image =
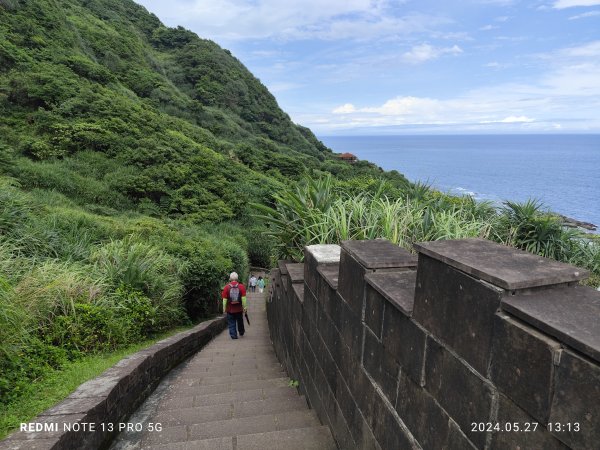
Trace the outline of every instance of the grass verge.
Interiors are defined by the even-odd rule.
[[[111,352],[90,355],[69,363],[60,370],[48,371],[46,375],[30,384],[29,389],[18,399],[5,406],[0,412],[0,440],[19,427],[20,423],[24,423],[29,421],[40,413],[68,397],[79,385],[99,375],[125,357],[150,346],[162,339],[191,328],[195,325],[191,325],[176,328],[145,341]]]

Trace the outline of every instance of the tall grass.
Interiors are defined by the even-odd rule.
[[[409,191],[415,198],[409,196],[393,199],[387,198],[381,190],[373,194],[351,196],[342,191],[333,192],[329,178],[318,181],[310,180],[298,186],[295,191],[289,191],[277,196],[275,208],[256,204],[259,213],[257,217],[268,224],[268,234],[276,239],[281,256],[302,260],[304,246],[321,243],[336,243],[350,239],[369,239],[384,238],[410,250],[413,243],[422,241],[470,237],[490,237],[491,226],[482,209],[477,211],[477,204],[466,201],[445,207],[436,202],[423,200],[428,187],[424,185]]]
[[[454,197],[434,191],[426,184],[421,183],[407,188],[399,197],[387,198],[384,190],[354,195],[339,189],[333,189],[329,178],[318,180],[306,180],[294,189],[275,195],[275,206],[255,205],[259,212],[256,217],[265,222],[268,228],[267,234],[275,240],[279,256],[302,261],[304,246],[313,244],[336,243],[350,239],[370,239],[383,238],[412,251],[413,244],[417,242],[476,237],[490,239],[546,257],[582,266],[592,271],[593,275],[589,283],[594,286],[600,282],[600,245],[575,230],[565,228],[559,218],[545,210],[542,204],[533,200],[521,203],[507,201],[500,209],[487,202],[477,202],[470,197]]]

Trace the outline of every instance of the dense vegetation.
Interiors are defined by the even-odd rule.
[[[393,187],[408,185],[400,173],[385,173],[367,161],[352,165],[341,162],[306,128],[293,124],[264,86],[228,51],[182,28],[166,28],[156,17],[130,0],[0,0],[0,406],[16,402],[28,383],[89,353],[113,350],[181,324],[204,318],[216,312],[218,292],[232,269],[246,276],[250,263],[267,268],[273,255],[272,244],[252,218],[250,202],[270,204],[273,193],[306,175],[332,174],[350,185],[357,176],[369,180],[384,176]]]
[[[600,242],[592,236],[565,227],[560,217],[545,210],[539,202],[533,201],[518,203],[507,201],[501,208],[486,202],[476,202],[470,197],[456,197],[445,195],[420,183],[397,189],[383,181],[378,184],[368,183],[339,183],[330,177],[318,179],[306,179],[292,188],[286,188],[275,196],[275,206],[256,205],[260,212],[256,217],[269,225],[268,234],[274,237],[279,255],[297,260],[303,260],[303,247],[311,244],[334,243],[349,239],[368,239],[385,238],[411,251],[415,242],[476,237],[489,239],[543,256],[589,269],[592,275],[586,283],[595,287],[600,286]]]
[[[308,129],[292,123],[264,86],[230,52],[182,28],[168,28],[132,0],[0,0],[0,405],[15,405],[28,384],[89,354],[117,349],[177,326],[205,318],[217,311],[218,290],[233,269],[245,277],[251,265],[268,268],[274,256],[300,257],[303,244],[383,237],[408,248],[414,241],[471,236],[486,237],[600,271],[597,246],[572,235],[536,205],[509,205],[499,212],[489,205],[448,196],[408,182],[397,171],[385,172],[364,160],[352,165],[338,160]]]

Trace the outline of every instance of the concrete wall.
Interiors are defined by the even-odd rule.
[[[483,240],[472,239],[417,244],[418,258],[386,241],[347,241],[340,246],[307,246],[304,264],[282,262],[272,272],[270,297],[267,307],[271,335],[277,355],[321,419],[332,431],[341,449],[566,449],[600,449],[600,292],[576,284],[588,275],[586,271]]]

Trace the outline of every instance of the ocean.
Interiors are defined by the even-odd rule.
[[[506,200],[523,202],[531,198],[541,201],[547,209],[577,220],[590,222],[600,227],[600,135],[420,135],[416,136],[318,136],[322,141],[336,153],[351,152],[360,159],[371,161],[386,170],[397,170],[410,180],[427,182],[439,190],[453,194],[468,194],[479,200],[488,200],[498,204]]]

